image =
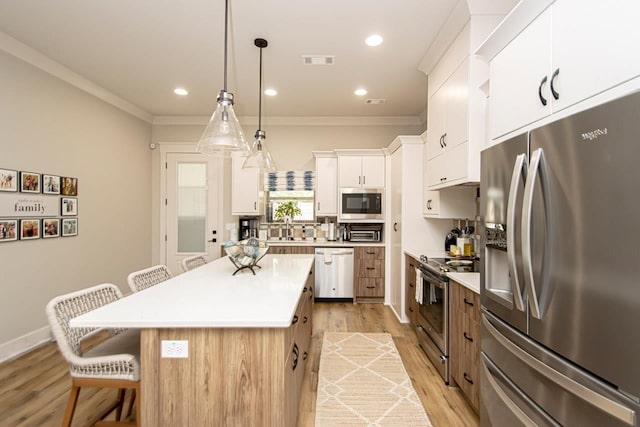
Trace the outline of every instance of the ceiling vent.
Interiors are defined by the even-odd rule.
[[[303,63],[306,65],[334,65],[335,61],[335,55],[303,55]]]
[[[386,101],[386,99],[366,99],[366,104],[384,104]]]

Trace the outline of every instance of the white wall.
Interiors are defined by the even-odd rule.
[[[0,243],[0,326],[0,361],[48,337],[48,324],[44,310],[46,303],[54,296],[105,282],[112,282],[128,293],[126,277],[129,272],[151,265],[151,153],[148,147],[151,136],[150,125],[5,53],[0,51],[0,167],[4,168],[77,177],[79,181],[79,235],[74,237]]]

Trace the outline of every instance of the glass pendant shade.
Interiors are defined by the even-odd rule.
[[[197,150],[201,152],[223,156],[228,156],[235,151],[239,151],[246,155],[250,154],[250,148],[245,138],[241,127],[233,109],[233,94],[223,91],[219,93],[217,107],[207,125],[197,145]]]
[[[264,131],[260,130],[256,132],[256,139],[253,145],[251,154],[245,159],[242,167],[243,169],[250,168],[258,168],[266,172],[276,171],[276,169],[271,156],[263,142],[266,137]]]

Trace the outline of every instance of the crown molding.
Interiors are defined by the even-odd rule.
[[[282,126],[289,126],[293,125],[300,126],[399,126],[407,125],[418,126],[425,125],[421,114],[420,116],[366,116],[362,117],[354,116],[334,116],[302,117],[294,116],[262,117],[263,125]],[[155,116],[153,119],[153,125],[205,125],[209,122],[209,117],[201,116]],[[258,125],[258,116],[240,116],[238,119],[242,125]]]
[[[146,122],[153,123],[153,116],[145,111],[76,73],[70,69],[15,39],[5,33],[0,32],[0,50],[5,52],[69,84],[94,96],[99,99],[120,109]]]

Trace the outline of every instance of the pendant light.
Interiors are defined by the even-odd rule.
[[[217,107],[213,114],[198,143],[197,147],[197,151],[224,156],[228,156],[234,151],[239,151],[246,155],[250,154],[250,148],[245,138],[233,108],[234,101],[232,93],[227,92],[227,53],[228,5],[229,0],[225,0],[224,69],[224,87],[220,92],[217,98]]]
[[[251,154],[246,159],[242,167],[243,168],[258,168],[265,171],[275,171],[275,166],[269,153],[264,144],[264,140],[266,139],[266,133],[261,128],[261,110],[262,88],[262,49],[268,46],[268,42],[264,39],[258,38],[254,40],[254,44],[260,49],[259,72],[259,120],[258,129],[255,135],[255,140],[253,145]]]

